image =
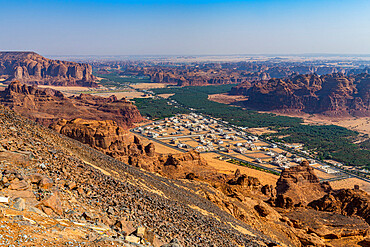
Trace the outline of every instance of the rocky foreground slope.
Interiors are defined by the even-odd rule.
[[[231,90],[231,94],[248,96],[249,99],[242,104],[255,109],[262,110],[297,111],[300,112],[325,114],[331,116],[370,116],[370,74],[361,74],[353,76],[345,76],[342,74],[330,74],[320,76],[316,74],[310,74],[308,75],[298,75],[282,79],[273,79],[251,83],[248,82],[237,86]]]
[[[87,64],[54,60],[48,59],[34,52],[0,52],[0,78],[5,79],[5,82],[9,82],[16,80],[26,83],[62,86],[96,86],[98,85],[94,82],[95,78],[92,74],[92,67]]]
[[[314,169],[304,162],[299,166],[284,170],[275,188],[269,185],[262,185],[257,178],[242,174],[238,170],[232,175],[221,174],[213,168],[196,152],[190,152],[181,154],[163,155],[156,153],[155,146],[151,143],[146,145],[136,136],[132,137],[125,134],[118,135],[108,134],[108,130],[112,126],[94,121],[88,121],[80,120],[66,121],[62,120],[52,127],[59,132],[77,140],[81,141],[115,158],[126,162],[131,165],[160,175],[164,177],[179,180],[185,182],[182,186],[196,188],[196,193],[200,195],[236,219],[249,225],[255,230],[263,233],[282,246],[327,246],[340,244],[342,245],[361,246],[360,241],[369,241],[365,239],[369,232],[368,217],[370,201],[369,196],[361,190],[348,190],[347,195],[327,203],[328,199],[342,193],[332,189],[328,183],[321,183],[315,174]],[[338,204],[338,200],[343,201],[343,208]],[[96,140],[96,133],[107,133],[100,135]]]
[[[119,100],[114,96],[107,98],[85,94],[77,96],[66,97],[59,91],[51,89],[44,89],[28,85],[15,81],[10,84],[4,91],[0,91],[0,103],[11,108],[18,113],[30,119],[34,120],[47,126],[63,118],[70,120],[76,118],[82,118],[92,120],[114,120],[121,128],[126,129],[134,124],[133,123],[142,121],[142,118],[136,106],[124,99]]]
[[[1,209],[6,212],[1,220],[7,225],[7,243],[16,243],[22,241],[42,244],[42,235],[58,236],[49,243],[77,245],[82,244],[101,246],[107,241],[116,245],[128,246],[129,241],[142,241],[144,235],[157,246],[153,236],[157,236],[157,241],[165,243],[176,237],[184,246],[266,246],[274,241],[271,238],[255,230],[250,226],[236,219],[196,193],[204,186],[212,191],[210,187],[185,181],[168,179],[131,167],[78,142],[59,135],[0,106],[0,128],[2,188],[1,192],[4,197],[9,198],[9,203],[0,203]],[[27,240],[22,239],[19,230],[24,224],[29,225],[21,230],[22,234],[27,235]],[[142,234],[140,226],[146,229]],[[19,200],[23,206],[17,205]],[[48,224],[46,229],[41,227]]]

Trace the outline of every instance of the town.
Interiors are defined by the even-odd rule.
[[[274,142],[260,139],[257,135],[253,135],[248,132],[248,128],[230,125],[226,122],[222,121],[195,113],[186,114],[178,115],[153,122],[149,124],[135,128],[132,131],[156,142],[181,151],[195,150],[201,153],[210,152],[218,153],[218,159],[229,161],[237,161],[258,168],[275,173],[280,173],[282,169],[288,168],[300,164],[305,158],[295,153],[286,150],[288,149],[297,150],[303,146],[299,144],[288,144],[282,145]],[[348,178],[348,175],[343,173],[334,167],[321,163],[314,159],[307,159],[312,167],[316,169],[317,173],[322,180],[328,180],[333,181]]]

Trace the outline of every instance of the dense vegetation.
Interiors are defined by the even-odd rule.
[[[351,137],[355,137],[358,133],[339,126],[331,125],[318,126],[316,125],[299,125],[284,129],[280,129],[278,134],[270,134],[273,136],[279,135],[286,136],[282,140],[291,143],[297,142],[302,143],[309,149],[317,152],[317,157],[320,159],[334,159],[352,165],[370,165],[370,151],[366,150],[361,150],[359,146],[350,142]]]
[[[359,145],[362,149],[369,150],[370,152],[370,139],[368,140],[367,140],[359,144]]]
[[[210,115],[217,118],[220,118],[233,124],[241,126],[254,127],[265,127],[272,126],[287,127],[297,125],[303,121],[299,118],[295,118],[280,116],[273,114],[262,114],[255,111],[248,110],[244,110],[238,107],[233,107],[228,105],[215,102],[208,100],[208,95],[211,94],[224,93],[229,91],[233,85],[222,85],[218,86],[204,86],[194,87],[153,89],[155,93],[161,94],[176,93],[171,98],[175,100],[182,105],[195,109],[200,112]]]
[[[280,175],[280,173],[272,170],[266,169],[256,166],[251,163],[243,162],[233,159],[228,160],[227,162],[242,166],[243,166],[257,170],[262,171],[276,175]]]
[[[310,125],[302,125],[302,119],[289,117],[279,116],[273,114],[259,113],[255,111],[247,110],[207,100],[209,94],[223,93],[229,91],[233,85],[222,85],[220,86],[185,87],[181,88],[168,88],[154,89],[153,91],[158,94],[165,93],[176,93],[171,98],[175,100],[182,105],[188,107],[195,109],[198,111],[229,122],[236,125],[248,127],[271,127],[279,131],[277,134],[271,134],[272,137],[281,136],[286,136],[281,140],[291,143],[304,143],[307,148],[317,152],[318,158],[323,159],[327,159],[332,158],[345,164],[370,167],[370,152],[351,142],[351,138],[356,137],[358,133],[339,126],[331,125],[324,126]]]
[[[136,105],[143,116],[148,117],[152,119],[159,119],[167,117],[173,116],[176,114],[185,114],[190,112],[182,107],[178,108],[173,107],[175,106],[169,105],[167,104],[167,100],[159,98],[158,99],[148,98],[135,98],[134,100]]]
[[[128,76],[124,76],[117,74],[119,73],[100,74],[94,73],[94,75],[99,77],[103,78],[100,83],[105,86],[114,86],[119,87],[127,84],[136,83],[149,83],[151,82],[149,78],[148,77]]]

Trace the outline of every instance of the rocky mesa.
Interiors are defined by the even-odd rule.
[[[315,113],[331,116],[351,116],[366,117],[370,116],[370,74],[360,74],[353,76],[346,76],[339,73],[320,76],[316,74],[301,75],[297,75],[282,79],[273,79],[251,83],[240,84],[232,89],[230,93],[234,95],[241,95],[248,96],[248,100],[242,103],[247,107],[259,110],[274,110],[286,112],[292,111],[296,112]]]
[[[4,105],[9,107],[20,114],[34,120],[47,126],[61,119],[71,120],[77,118],[82,118],[90,120],[113,120],[122,128],[126,129],[132,126],[134,122],[139,122],[143,120],[136,106],[124,99],[118,99],[114,96],[107,98],[84,94],[77,96],[66,97],[59,91],[51,89],[44,89],[28,85],[15,81],[10,84],[4,91],[0,92],[0,102]]]
[[[95,78],[92,74],[92,68],[89,64],[71,62],[48,59],[34,52],[0,52],[0,78],[5,79],[5,82],[9,82],[16,80],[26,83],[33,84],[37,84],[61,86],[83,86],[94,87],[98,85],[94,82]]]

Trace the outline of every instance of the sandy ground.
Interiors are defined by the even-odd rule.
[[[259,135],[273,133],[277,133],[277,131],[269,130],[269,129],[265,127],[263,128],[248,128],[248,132],[252,133],[254,135]]]
[[[226,93],[222,93],[224,94],[213,94],[208,96],[208,99],[212,101],[214,101],[220,103],[227,104],[231,104],[235,102],[246,100],[248,99],[248,97],[237,95],[229,95]]]
[[[87,91],[91,89],[92,90],[96,90],[96,88],[83,87],[77,86],[72,86],[68,87],[64,86],[59,86],[43,85],[39,85],[36,87],[43,88],[49,88],[60,91],[66,92],[83,91]]]
[[[240,169],[241,173],[247,174],[249,176],[255,177],[259,179],[262,184],[268,184],[275,185],[279,177],[270,173],[268,173],[249,168],[241,166],[240,166],[217,159],[214,158],[220,155],[218,155],[214,153],[202,153],[201,155],[208,163],[211,166],[221,173],[229,174],[233,174],[238,169]]]
[[[108,97],[112,95],[114,95],[119,99],[123,98],[124,96],[126,99],[141,98],[148,98],[152,96],[145,96],[145,94],[140,92],[134,91],[130,91],[128,92],[113,92],[95,93],[91,95],[94,95],[104,97]]]
[[[162,145],[156,142],[153,142],[155,146],[155,151],[158,153],[163,154],[167,154],[182,153],[182,152],[172,148],[170,148],[164,145]],[[142,136],[138,135],[139,138],[143,141],[144,145],[146,145],[152,141]]]
[[[348,178],[348,179],[331,182],[330,181],[331,186],[335,189],[348,188],[353,189],[354,187],[354,185],[359,185],[361,189],[367,192],[368,193],[370,193],[370,183],[364,181],[356,178]]]
[[[163,88],[169,85],[173,85],[174,84],[160,83],[140,83],[131,85],[130,86],[137,89],[144,89],[159,88]]]
[[[175,94],[158,94],[157,96],[161,97],[162,98],[166,99],[174,95]]]
[[[304,113],[287,113],[271,112],[278,115],[294,117],[299,117],[303,119],[306,124],[332,125],[330,124],[332,124],[344,127],[361,133],[370,135],[370,117],[347,117],[339,118],[324,116],[316,114],[312,115]]]

